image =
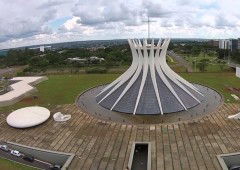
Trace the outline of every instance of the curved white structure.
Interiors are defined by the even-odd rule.
[[[28,96],[37,91],[37,89],[32,85],[35,85],[39,83],[48,79],[46,76],[42,76],[44,77],[15,77],[11,79],[11,81],[15,81],[17,82],[11,85],[10,86],[11,91],[8,92],[2,95],[0,95],[0,107],[11,105],[19,101],[25,97]]]
[[[47,109],[43,107],[35,106],[30,106],[32,107],[27,107],[19,109],[9,114],[7,118],[7,123],[11,126],[17,128],[26,128],[35,126],[40,124],[46,121],[50,116],[50,111]]]
[[[127,71],[114,81],[103,89],[96,97],[97,102],[102,106],[109,109],[121,112],[136,114],[161,114],[182,111],[195,106],[200,103],[203,96],[196,87],[179,76],[167,65],[166,58],[167,49],[170,41],[170,39],[165,39],[164,41],[158,40],[156,45],[153,38],[149,44],[145,38],[142,42],[139,40],[129,40],[128,41],[132,52],[133,60],[131,65]]]

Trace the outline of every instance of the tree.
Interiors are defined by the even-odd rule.
[[[47,67],[49,63],[49,62],[45,57],[41,57],[38,56],[31,58],[30,62],[30,66],[42,69]]]
[[[206,71],[206,67],[208,66],[209,59],[202,59],[196,64],[198,65],[196,65],[198,69],[202,72]]]
[[[240,52],[239,51],[235,51],[231,53],[231,59],[238,64],[240,64]]]
[[[229,54],[230,51],[227,49],[219,49],[217,50],[218,54],[218,58],[221,59],[226,59]]]

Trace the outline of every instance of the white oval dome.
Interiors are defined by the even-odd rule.
[[[35,106],[31,106],[33,107],[27,107],[19,109],[9,114],[7,118],[7,123],[11,126],[17,128],[26,128],[35,126],[40,124],[46,121],[50,116],[50,111],[47,109],[43,107]]]

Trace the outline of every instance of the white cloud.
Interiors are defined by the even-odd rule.
[[[133,0],[129,1],[125,0],[44,0],[39,1],[29,0],[26,4],[26,0],[0,0],[0,48],[13,47],[41,43],[45,43],[69,41],[95,39],[109,39],[135,37],[146,37],[147,33],[147,24],[142,22],[148,15],[157,22],[151,23],[151,35],[155,37],[187,37],[192,38],[196,37],[207,38],[220,38],[237,37],[240,33],[240,1],[232,0],[167,0],[163,1],[155,0]],[[65,17],[71,18],[59,24],[57,29],[53,29],[49,23]]]
[[[77,21],[81,18],[77,17],[74,17],[66,21],[63,25],[64,28],[69,31],[76,27],[78,25]]]

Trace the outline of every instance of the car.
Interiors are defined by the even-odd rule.
[[[32,155],[27,155],[25,154],[22,159],[29,162],[34,162],[35,159],[34,158]]]
[[[22,155],[19,151],[15,150],[11,150],[11,154],[15,156],[20,157]]]
[[[230,169],[228,170],[240,170],[240,166],[234,166],[230,167]]]
[[[8,146],[6,145],[0,145],[0,149],[6,152],[10,151],[9,150]]]
[[[61,170],[61,165],[54,164],[50,166],[50,169],[53,170]]]

